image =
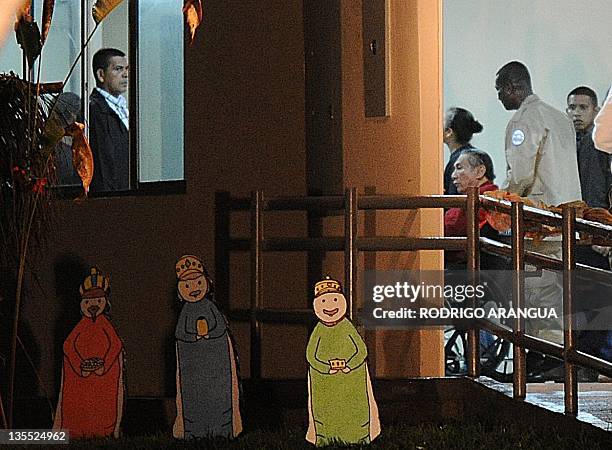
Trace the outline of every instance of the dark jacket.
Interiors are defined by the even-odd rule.
[[[591,135],[592,128],[584,133],[578,133],[576,138],[577,146],[577,156],[582,196],[583,199],[588,206],[593,207],[610,208],[608,195],[610,191],[612,183],[612,175],[610,167],[611,158],[609,154],[600,151],[595,148]]]
[[[91,185],[92,192],[129,190],[129,132],[119,117],[110,107],[103,96],[96,89],[90,94],[89,113],[89,138],[94,160],[94,173]]]

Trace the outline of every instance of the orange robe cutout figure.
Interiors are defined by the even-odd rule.
[[[71,438],[106,436],[118,437],[123,408],[124,391],[123,380],[123,345],[115,330],[106,315],[110,306],[107,296],[110,281],[94,267],[81,286],[81,310],[83,317],[66,339],[63,346],[64,356],[61,388],[53,426],[54,430],[67,430]]]

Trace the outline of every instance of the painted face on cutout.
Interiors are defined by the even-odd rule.
[[[200,273],[196,273],[188,277],[189,279],[180,280],[178,283],[178,288],[179,296],[185,301],[194,303],[203,299],[207,293],[209,288],[209,285],[204,274]]]
[[[313,304],[314,311],[317,317],[324,323],[334,323],[339,321],[345,316],[347,309],[347,301],[343,294],[331,292],[315,297]]]
[[[98,316],[103,313],[107,305],[107,301],[105,297],[97,297],[93,298],[82,298],[80,305],[81,311],[84,316],[91,318],[95,321]]]

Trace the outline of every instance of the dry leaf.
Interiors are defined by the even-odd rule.
[[[24,52],[29,66],[31,68],[41,52],[42,46],[40,30],[37,23],[32,20],[31,16],[22,15],[16,25],[15,31],[18,44],[20,45]]]
[[[97,0],[92,9],[92,14],[94,21],[98,24],[116,7],[124,0]]]
[[[505,232],[511,228],[511,220],[510,215],[502,213],[487,210],[485,217],[488,224],[497,231],[501,232]]]
[[[583,201],[572,201],[561,204],[557,206],[546,206],[544,209],[561,215],[564,206],[572,207],[576,209],[576,217],[582,217],[583,213],[589,206]]]
[[[185,0],[184,2],[183,11],[187,25],[189,29],[190,35],[190,43],[194,43],[193,42],[197,28],[199,27],[202,21],[203,15],[201,0]]]
[[[494,228],[496,231],[505,232],[511,228],[511,218],[509,214],[499,212],[486,210],[486,219],[490,226]],[[488,191],[483,194],[486,197],[500,200],[515,201],[521,202],[522,200],[520,196],[516,194],[501,190],[496,190],[494,191]]]
[[[540,202],[535,202],[527,198],[520,197],[516,194],[500,190],[496,191],[485,192],[484,196],[497,199],[512,201],[519,201],[527,205],[562,215],[564,205],[574,208],[576,212],[576,217],[591,221],[598,222],[607,225],[612,225],[612,214],[607,210],[603,208],[589,208],[587,204],[583,201],[572,201],[556,206],[552,206],[546,205]],[[561,227],[554,227],[536,222],[526,221],[525,224],[526,236],[534,239],[536,243],[549,236],[561,235]],[[510,215],[505,213],[494,211],[487,211],[486,216],[487,221],[496,231],[506,231],[510,229],[511,225]],[[599,237],[597,242],[602,242]]]
[[[551,209],[541,202],[535,202],[528,198],[518,196],[518,194],[500,190],[488,191],[483,194],[486,197],[513,202],[520,202],[527,206],[539,208],[540,209],[549,210]],[[496,230],[502,232],[508,231],[511,227],[511,219],[510,214],[496,211],[487,211],[486,216],[487,222]],[[527,234],[532,234],[537,240],[537,237],[543,234],[548,236],[547,232],[542,231],[538,223],[533,225],[528,222],[526,224]]]
[[[75,121],[73,124],[66,128],[66,134],[72,136],[72,157],[73,165],[79,176],[81,178],[84,190],[84,197],[86,197],[93,177],[94,169],[93,157],[91,149],[87,139],[84,134],[84,124]]]
[[[31,5],[32,1],[30,0],[20,1],[21,5],[22,4],[21,8],[17,10],[16,15],[16,26],[19,21],[19,20],[24,19],[27,21],[31,22],[33,19],[31,13]]]
[[[586,220],[598,222],[608,225],[612,225],[612,214],[607,210],[603,208],[586,208],[583,213],[582,217]]]
[[[45,42],[49,32],[52,20],[53,12],[54,8],[55,0],[44,0],[42,14],[42,28],[41,41],[44,46]]]

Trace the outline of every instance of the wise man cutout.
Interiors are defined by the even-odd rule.
[[[176,402],[177,414],[173,428],[173,437],[182,439],[219,436],[229,438],[237,436],[242,430],[242,423],[239,408],[239,388],[235,355],[226,320],[213,301],[213,283],[199,258],[192,255],[184,255],[176,264],[176,275],[178,279],[178,296],[184,303],[175,329],[177,363],[176,380]]]
[[[307,347],[307,361],[309,365],[308,380],[309,399],[308,403],[309,425],[305,440],[318,446],[323,446],[339,441],[349,444],[368,444],[380,434],[380,424],[377,405],[374,398],[366,361],[367,348],[363,340],[351,322],[345,317],[347,310],[347,303],[339,282],[328,277],[315,285],[313,307],[319,321],[312,332]]]
[[[119,437],[124,398],[123,369],[123,345],[107,315],[110,309],[109,295],[110,280],[95,267],[91,267],[90,273],[81,284],[80,289],[81,300],[80,305],[82,318],[68,336],[63,345],[64,359],[63,363],[61,387],[53,426],[54,430],[68,430],[71,438],[112,436]]]

